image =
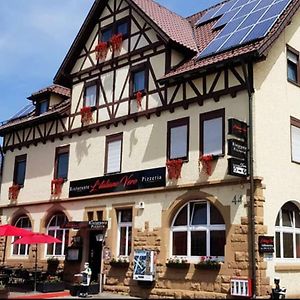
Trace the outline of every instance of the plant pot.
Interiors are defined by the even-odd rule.
[[[44,292],[42,293],[53,292],[64,291],[64,282],[60,281],[56,282],[38,282],[37,285],[37,291]]]
[[[190,265],[190,263],[166,263],[166,266],[169,268],[184,269],[188,269]]]
[[[195,264],[195,269],[202,270],[219,270],[221,268],[221,264],[210,264],[212,265],[206,264]]]
[[[6,287],[1,287],[0,290],[0,299],[7,299],[10,293],[8,288]]]
[[[99,283],[91,283],[88,288],[88,294],[99,294],[100,290]]]
[[[115,262],[111,261],[110,264],[112,267],[124,268],[128,268],[129,266],[129,262]]]

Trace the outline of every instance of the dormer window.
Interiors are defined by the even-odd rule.
[[[36,105],[37,116],[38,115],[40,115],[48,111],[49,107],[49,101],[47,100],[41,100],[43,101],[39,101]]]

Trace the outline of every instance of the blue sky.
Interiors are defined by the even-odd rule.
[[[33,92],[52,84],[55,75],[81,26],[94,0],[0,0],[0,101],[1,105],[0,112],[0,122],[8,119],[13,116],[16,112],[29,103],[27,99]],[[220,0],[158,0],[158,2],[173,11],[183,16],[189,16],[203,9],[220,2]]]

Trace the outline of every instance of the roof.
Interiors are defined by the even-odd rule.
[[[27,115],[19,118],[9,120],[1,126],[0,127],[0,135],[4,134],[8,131],[21,127],[28,123],[32,124],[33,123],[40,123],[53,118],[58,115],[60,115],[66,112],[67,112],[70,107],[70,99],[66,100],[65,100],[58,104],[54,106],[46,112],[40,115],[35,115],[35,110],[31,112]]]
[[[32,100],[38,98],[43,95],[50,93],[54,93],[55,94],[60,95],[66,98],[69,98],[71,94],[71,90],[69,88],[56,84],[52,84],[54,85],[49,86],[38,91],[32,94],[28,99]]]
[[[226,61],[241,57],[250,56],[254,56],[258,58],[265,54],[276,39],[290,21],[292,17],[298,9],[300,5],[300,0],[292,0],[287,8],[279,18],[268,34],[263,39],[222,52],[209,57],[206,57],[202,59],[196,59],[197,55],[182,65],[172,70],[161,79],[161,81],[165,81],[171,78],[177,77],[189,72],[195,72],[203,68],[207,68],[219,63],[225,63]],[[194,29],[195,38],[200,52],[212,41],[219,31],[217,30],[212,30],[213,25],[218,21],[216,19],[195,28],[195,24],[206,11],[202,11],[187,18]],[[215,5],[215,7],[220,5],[227,1]]]
[[[168,9],[152,0],[132,0],[153,22],[157,24],[162,31],[173,41],[182,45],[194,51],[198,51],[192,27],[188,20],[171,11]]]

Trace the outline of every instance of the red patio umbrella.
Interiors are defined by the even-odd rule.
[[[37,277],[37,244],[47,244],[58,243],[62,243],[62,241],[52,236],[41,233],[36,233],[32,232],[30,235],[24,236],[15,241],[14,244],[36,244],[35,263],[35,274],[34,287],[34,291],[36,291],[36,286],[37,280],[36,275]]]
[[[5,239],[4,246],[4,251],[2,261],[4,264],[5,258],[6,247],[7,241],[7,237],[9,236],[24,236],[32,234],[32,232],[28,230],[14,226],[9,224],[4,224],[6,225],[0,225],[0,237],[6,237]]]

